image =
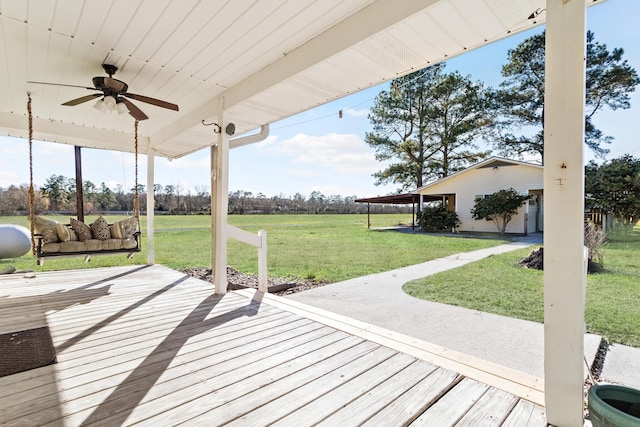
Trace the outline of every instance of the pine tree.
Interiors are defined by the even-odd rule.
[[[393,183],[400,185],[403,190],[415,189],[429,181],[446,176],[488,156],[489,151],[478,151],[477,142],[493,125],[492,98],[481,83],[476,83],[458,73],[444,73],[444,64],[440,64],[393,80],[389,90],[381,92],[377,97],[368,117],[373,125],[373,131],[366,134],[365,141],[376,150],[376,160],[393,162],[386,168],[374,174],[376,184]]]

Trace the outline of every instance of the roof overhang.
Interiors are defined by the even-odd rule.
[[[63,102],[92,93],[80,88],[27,84],[32,81],[88,86],[93,76],[105,76],[100,64],[109,63],[120,68],[115,77],[128,83],[131,92],[179,104],[179,113],[134,101],[151,118],[140,123],[140,152],[154,151],[159,155],[173,159],[215,144],[216,139],[211,129],[203,126],[202,121],[217,121],[218,106],[223,105],[225,122],[233,122],[239,135],[344,96],[425,67],[545,22],[545,0],[481,0],[434,0],[408,1],[386,0],[305,0],[242,2],[148,0],[87,2],[64,0],[53,2],[27,0],[0,4],[0,134],[27,138],[28,132],[26,113],[27,92],[32,93],[35,139],[119,151],[133,151],[133,119],[128,115],[113,115],[94,110],[89,102],[72,107],[60,106]]]
[[[380,204],[409,204],[418,203],[420,200],[420,194],[414,193],[406,193],[402,194],[397,194],[367,198],[356,199],[355,202],[359,203]],[[438,196],[423,196],[423,201],[438,201],[443,200]]]

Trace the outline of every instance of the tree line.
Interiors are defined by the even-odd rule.
[[[350,214],[367,212],[367,205],[355,202],[356,196],[325,195],[318,191],[313,191],[307,196],[297,193],[292,196],[281,194],[269,197],[262,193],[254,194],[247,190],[229,191],[228,214]],[[168,185],[154,184],[155,208],[156,213],[179,214],[210,214],[211,200],[208,188],[196,187],[195,191],[183,189],[180,185]],[[64,212],[76,214],[76,186],[75,179],[53,174],[46,180],[45,184],[35,189],[34,207],[37,214],[49,212],[59,213]],[[121,184],[114,191],[103,182],[99,187],[90,181],[83,181],[83,201],[85,215],[100,212],[132,212],[135,195],[135,188],[125,190]],[[17,186],[13,185],[6,188],[0,188],[0,215],[26,215],[29,211],[29,189],[27,184]],[[411,206],[393,205],[371,205],[371,213],[411,213]],[[138,185],[138,193],[141,211],[145,212],[147,208],[146,186]]]

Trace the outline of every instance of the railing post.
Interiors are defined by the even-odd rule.
[[[258,235],[260,239],[260,246],[258,249],[258,290],[264,292],[268,292],[267,269],[267,231],[262,229],[258,231]]]

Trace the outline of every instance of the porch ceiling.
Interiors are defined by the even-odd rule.
[[[237,135],[440,61],[544,22],[545,0],[432,0],[410,1],[384,0],[178,0],[106,0],[95,2],[76,0],[43,1],[29,0],[0,0],[0,135],[27,137],[26,94],[32,92],[35,139],[121,151],[133,151],[133,119],[128,115],[109,115],[92,108],[93,101],[72,107],[60,106],[64,102],[93,92],[78,88],[28,84],[34,81],[90,86],[92,76],[105,76],[101,63],[115,64],[119,69],[114,77],[127,82],[131,92],[169,101],[180,106],[179,113],[134,101],[151,118],[140,123],[141,153],[153,148],[159,155],[176,158],[209,146],[215,141],[211,128],[203,127],[201,121],[215,121],[219,97],[224,97],[226,122],[235,122]],[[527,19],[535,11],[542,12],[534,19]]]

